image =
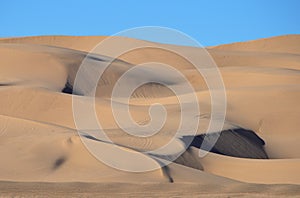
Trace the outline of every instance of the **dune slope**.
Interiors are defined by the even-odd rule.
[[[170,195],[187,195],[187,190],[173,191],[181,185],[182,189],[190,189],[191,196],[201,192],[198,190],[218,196],[213,186],[218,186],[220,195],[232,192],[245,197],[249,193],[259,196],[261,192],[274,192],[289,195],[299,195],[300,176],[300,131],[298,122],[300,115],[300,108],[297,104],[300,99],[300,35],[289,35],[252,41],[211,47],[206,49],[217,65],[224,82],[227,100],[225,124],[222,131],[211,131],[205,136],[212,114],[210,93],[204,79],[197,72],[190,62],[179,56],[158,48],[166,46],[183,51],[201,62],[198,56],[203,53],[203,49],[183,46],[173,46],[126,38],[120,38],[138,45],[149,45],[153,47],[128,52],[114,59],[105,54],[89,53],[97,44],[106,38],[101,36],[85,37],[51,36],[12,38],[0,38],[0,158],[0,192],[10,195],[7,189],[18,193],[17,186],[28,192],[28,186],[35,185],[31,192],[40,193],[49,185],[60,191],[62,187],[55,186],[57,182],[66,182],[63,187],[71,191],[79,185],[86,185],[93,193],[99,193],[98,187],[108,194],[119,184],[118,192],[136,185],[140,187],[139,192],[152,191],[161,196],[161,190]],[[112,99],[113,90],[119,78],[137,65],[148,62],[159,62],[171,65],[184,75],[194,89],[201,110],[200,114],[190,114],[187,120],[199,120],[199,125],[194,133],[186,137],[174,136],[180,122],[180,108],[178,98],[171,90],[159,83],[150,83],[143,85],[133,92],[128,105],[133,120],[144,127],[151,121],[148,110],[153,103],[161,103],[168,114],[165,124],[158,133],[148,137],[136,137],[123,131],[115,119],[111,104],[121,108],[127,105],[121,96]],[[74,121],[72,103],[73,96],[87,102],[93,89],[86,86],[93,83],[90,74],[85,76],[86,87],[75,87],[74,82],[78,71],[83,61],[97,74],[98,70],[104,70],[107,62],[112,61],[99,80],[95,92],[95,112],[103,129],[111,140],[121,148],[122,153],[113,153],[114,145],[96,134],[93,127],[78,132]],[[151,65],[130,76],[131,82],[139,82],[143,80],[162,82],[172,88],[176,88],[185,85],[179,78],[160,72],[156,64]],[[121,162],[132,167],[156,167],[158,169],[140,173],[135,173],[118,170],[100,161],[84,146],[88,142],[96,150],[116,164]],[[165,167],[159,167],[160,163],[169,160],[179,152],[179,158]],[[205,157],[200,157],[201,145],[212,148]],[[167,144],[174,138],[173,143],[165,150],[146,153]],[[192,95],[187,90],[179,95],[188,99]],[[220,137],[215,145],[209,145],[216,134]],[[185,138],[189,139],[191,144],[186,144]],[[147,135],[146,131],[139,135]],[[135,162],[136,157],[141,161]]]

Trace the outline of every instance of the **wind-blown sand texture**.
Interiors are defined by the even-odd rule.
[[[173,163],[164,168],[142,173],[125,172],[110,167],[97,160],[84,146],[75,127],[72,109],[72,92],[79,97],[86,97],[79,90],[72,90],[77,70],[85,57],[92,62],[100,62],[106,59],[106,53],[88,57],[88,52],[94,48],[96,44],[106,38],[101,36],[80,37],[58,36],[48,36],[0,39],[0,159],[0,196],[11,196],[15,195],[36,196],[141,196],[145,193],[151,196],[205,196],[209,197],[230,196],[254,197],[283,196],[300,196],[300,107],[298,103],[300,99],[300,35],[289,35],[246,42],[230,44],[206,48],[220,69],[226,90],[227,100],[227,107],[224,131],[213,131],[208,135],[213,136],[218,132],[221,136],[209,154],[202,158],[198,156],[200,144],[203,140],[203,134],[208,126],[210,115],[210,95],[203,79],[198,79],[189,63],[167,52],[154,49],[144,49],[125,54],[112,63],[99,82],[97,90],[95,103],[97,114],[109,137],[118,145],[132,151],[147,151],[160,147],[170,140],[179,123],[177,98],[166,88],[157,84],[147,84],[136,90],[130,102],[130,112],[137,123],[144,124],[149,121],[148,108],[153,103],[162,103],[168,111],[167,122],[160,132],[151,137],[141,138],[131,136],[123,132],[114,121],[110,106],[111,89],[120,75],[137,64],[152,61],[162,62],[171,65],[182,72],[190,81],[195,88],[202,115],[195,115],[195,119],[199,119],[200,123],[196,136],[178,138],[172,146],[173,150],[168,154],[176,153],[189,138],[193,141],[189,148]],[[89,137],[81,136],[102,151],[109,151],[113,145]],[[142,164],[132,164],[138,166],[145,166],[158,163],[147,155],[136,153],[139,158],[144,159]],[[174,46],[196,57],[199,49],[194,47]],[[154,69],[132,78],[142,78],[148,75],[155,75],[163,79],[165,74],[156,74]],[[147,41],[131,39],[134,43],[147,43]],[[124,164],[129,161],[124,155]],[[166,44],[154,43],[159,47]]]

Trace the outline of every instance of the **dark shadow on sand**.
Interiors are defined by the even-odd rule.
[[[237,129],[231,129],[220,132],[206,134],[202,134],[197,136],[185,136],[181,138],[187,145],[190,141],[191,143],[187,146],[191,146],[215,153],[235,157],[245,158],[260,159],[268,159],[268,156],[264,149],[265,142],[255,133],[253,131],[240,128]],[[213,143],[216,141],[215,145]]]

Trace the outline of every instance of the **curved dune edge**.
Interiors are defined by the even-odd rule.
[[[105,165],[94,158],[83,145],[75,129],[72,108],[72,94],[61,92],[67,85],[71,87],[77,70],[89,50],[106,37],[58,37],[53,36],[0,39],[0,151],[1,155],[0,180],[18,181],[61,182],[150,183],[185,183],[209,185],[236,185],[244,182],[266,184],[300,184],[299,175],[300,155],[299,151],[300,127],[298,123],[300,115],[300,109],[297,104],[300,98],[300,35],[294,35],[207,48],[219,67],[226,87],[227,101],[226,129],[233,127],[241,127],[253,131],[265,141],[264,149],[271,159],[265,160],[237,158],[210,153],[203,158],[198,158],[198,150],[193,148],[184,153],[177,161],[166,168],[144,173],[131,173],[119,171]],[[154,84],[145,86],[138,90],[130,102],[132,116],[142,125],[149,121],[148,110],[150,104],[157,101],[165,105],[169,114],[166,125],[159,134],[143,141],[124,135],[112,118],[110,92],[118,76],[128,69],[139,63],[154,60],[172,64],[190,79],[195,87],[201,109],[201,115],[193,115],[192,119],[200,119],[200,126],[196,135],[202,134],[208,126],[210,113],[210,96],[203,80],[198,79],[190,65],[181,59],[155,50],[143,50],[120,57],[113,63],[113,67],[107,71],[100,84],[105,89],[97,93],[96,107],[97,115],[102,118],[103,125],[114,141],[124,147],[137,150],[153,149],[163,144],[173,135],[179,121],[177,99],[165,89]],[[91,56],[88,61],[100,63],[105,59],[109,59],[104,53]],[[175,46],[196,56],[199,49],[190,47]],[[158,163],[148,156],[137,154],[146,161],[144,166]],[[164,76],[152,70],[142,76],[153,75],[160,78]],[[101,142],[94,143],[99,147],[109,149],[111,145]],[[163,46],[162,44],[130,39],[134,42]],[[175,149],[164,156],[178,152],[180,143],[174,145]],[[79,89],[76,97],[84,97]],[[139,74],[132,78],[142,78]]]
[[[245,182],[252,183],[257,183],[258,180],[260,183],[271,184],[285,183],[288,184],[300,184],[299,172],[300,159],[252,159],[238,158],[210,153],[203,158],[200,159],[200,161],[204,170],[211,173],[225,177]]]
[[[95,158],[84,146],[76,131],[66,128],[34,121],[19,119],[6,116],[0,116],[1,141],[0,148],[2,159],[0,175],[1,180],[30,182],[34,181],[49,182],[118,182],[141,183],[153,183],[160,182],[164,183],[175,182],[207,183],[216,184],[220,182],[231,183],[235,183],[234,181],[195,170],[182,165],[174,164],[169,165],[167,169],[163,168],[159,168],[158,164],[151,158],[137,152],[141,166],[149,166],[149,168],[157,167],[156,170],[140,173],[132,173],[111,168]],[[111,155],[111,160],[118,162],[118,158],[123,158],[122,161],[126,162],[126,153],[116,153],[106,152],[107,156]],[[94,146],[103,150],[110,150],[113,145],[101,142],[94,142]],[[133,168],[138,165],[136,160],[128,163]],[[128,155],[134,152],[127,149],[123,151],[128,150]],[[11,155],[6,151],[8,150],[14,155]],[[131,178],[129,182],[127,178]],[[193,175],[188,174],[193,172]],[[88,142],[92,141],[87,139]]]

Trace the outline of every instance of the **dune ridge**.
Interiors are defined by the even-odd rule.
[[[70,192],[79,186],[85,186],[92,191],[85,193],[100,193],[96,188],[103,189],[102,195],[110,194],[119,185],[118,194],[138,184],[138,193],[153,191],[159,196],[164,192],[170,195],[210,194],[217,197],[219,194],[245,196],[252,192],[253,196],[268,195],[299,195],[300,174],[299,127],[300,108],[297,104],[300,99],[300,35],[287,35],[252,41],[207,47],[208,52],[217,64],[223,79],[226,90],[227,99],[226,120],[222,131],[209,131],[206,137],[213,137],[217,133],[221,135],[217,143],[204,158],[199,157],[200,145],[204,142],[204,134],[209,125],[211,110],[210,94],[203,78],[199,77],[192,65],[181,57],[157,48],[150,48],[131,51],[115,59],[97,83],[95,104],[96,112],[103,129],[111,140],[128,153],[127,159],[119,153],[114,154],[129,166],[144,167],[158,166],[157,170],[140,173],[132,173],[115,169],[100,161],[84,146],[85,142],[93,144],[96,149],[114,162],[114,157],[109,154],[114,145],[96,136],[92,136],[94,128],[84,130],[90,134],[78,133],[73,118],[72,97],[85,98],[90,94],[85,87],[74,88],[74,79],[83,59],[94,69],[104,67],[107,62],[113,59],[105,54],[91,54],[87,53],[98,43],[108,37],[102,36],[71,37],[67,36],[44,36],[0,39],[0,158],[0,192],[9,196],[20,192],[18,188],[24,189],[26,193],[37,193],[44,196],[51,192],[45,189],[49,187],[57,190],[66,189]],[[199,119],[199,124],[196,134],[191,135],[192,144],[185,145],[184,138],[177,138],[167,151],[149,154],[143,153],[161,147],[173,138],[180,120],[180,110],[177,98],[172,91],[158,83],[148,83],[136,89],[129,102],[130,112],[134,120],[141,125],[147,125],[150,121],[148,110],[151,104],[158,103],[163,104],[168,114],[165,124],[158,134],[145,138],[139,138],[123,132],[114,119],[111,104],[126,105],[121,97],[112,100],[111,96],[115,83],[126,71],[146,62],[160,62],[171,65],[178,70],[189,80],[195,91],[201,111],[200,115],[191,115],[190,120]],[[181,86],[182,82],[173,76],[169,78],[157,70],[157,64],[131,76],[132,80],[150,79],[158,79],[172,87]],[[202,53],[200,48],[184,46],[172,46],[172,49],[178,49],[195,57]],[[171,45],[155,43],[128,38],[122,38],[134,43],[162,47]],[[166,167],[160,168],[158,164],[181,152],[180,157]],[[128,159],[133,155],[141,160],[140,164]],[[190,93],[181,93],[187,99]],[[57,185],[64,181],[63,187]],[[87,75],[86,82],[91,79]],[[173,189],[181,188],[181,192]],[[185,152],[184,145],[188,148]]]

